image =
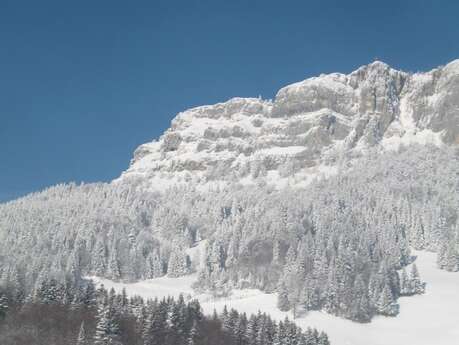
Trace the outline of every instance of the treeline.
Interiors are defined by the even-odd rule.
[[[229,311],[225,307],[222,313],[209,316],[204,315],[197,300],[185,301],[184,297],[146,300],[140,297],[128,297],[124,291],[118,295],[113,289],[108,291],[102,286],[96,289],[91,281],[86,281],[71,292],[54,280],[42,284],[35,296],[30,296],[22,301],[15,299],[15,293],[4,289],[0,290],[0,344],[5,345],[36,345],[40,344],[57,345],[233,345],[329,345],[328,337],[325,333],[309,328],[304,332],[292,322],[287,319],[277,322],[271,319],[268,315],[259,313],[248,316],[233,309]]]

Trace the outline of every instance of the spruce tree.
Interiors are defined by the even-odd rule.
[[[168,303],[163,299],[158,305],[158,306],[151,311],[149,313],[145,327],[144,334],[144,339],[145,345],[163,345],[166,339],[168,330]]]
[[[248,345],[257,345],[257,340],[259,325],[259,321],[257,316],[253,314],[252,314],[248,322],[247,329],[247,341]]]
[[[245,344],[247,340],[247,319],[245,314],[241,314],[243,315],[239,315],[236,328],[235,335],[236,344]]]
[[[308,345],[306,341],[306,337],[304,333],[299,329],[298,329],[295,341],[296,345]]]
[[[305,331],[305,336],[306,344],[309,345],[316,345],[318,340],[318,335],[314,332],[312,328],[308,327],[306,333]]]
[[[197,345],[198,343],[199,334],[196,321],[194,322],[192,327],[189,333],[187,343],[186,345]]]
[[[398,304],[395,301],[392,293],[388,284],[386,284],[381,292],[381,293],[377,302],[376,305],[377,310],[380,314],[388,316],[394,316],[398,314],[399,308]]]
[[[400,295],[404,296],[408,296],[413,294],[413,293],[410,280],[407,273],[406,268],[404,267],[401,272],[399,276],[400,276]]]
[[[288,291],[286,286],[284,282],[282,281],[281,281],[278,287],[278,291],[277,306],[281,311],[287,311],[291,309],[291,307],[288,296]]]
[[[80,328],[77,340],[77,345],[88,345],[88,342],[85,329],[84,322],[85,321],[83,321],[80,326]]]
[[[94,337],[94,345],[112,345],[119,344],[118,337],[119,330],[118,325],[113,312],[110,305],[106,304],[101,304],[98,311],[97,320],[96,331]]]
[[[445,264],[443,268],[448,271],[455,272],[459,270],[459,255],[458,250],[457,250],[455,241],[451,238],[448,242],[447,246],[446,247],[445,260]]]
[[[411,290],[413,294],[421,294],[425,292],[425,283],[421,281],[420,277],[419,272],[415,263],[413,263],[411,267],[410,278],[410,280]]]
[[[97,276],[101,277],[105,275],[107,265],[106,248],[104,241],[101,237],[96,243],[94,250],[92,266],[94,274]]]
[[[108,262],[108,269],[107,267],[108,273],[108,277],[113,280],[118,281],[121,277],[119,263],[115,241],[113,241],[113,244],[110,251],[110,254]]]
[[[169,277],[179,277],[188,274],[190,271],[189,263],[189,259],[184,251],[181,247],[176,245],[173,248],[170,254],[170,258],[169,259],[167,272]]]
[[[5,295],[0,292],[0,320],[4,319],[8,310],[8,301]]]
[[[107,305],[100,304],[98,310],[96,329],[94,336],[94,345],[109,345],[109,335],[110,331],[109,318],[109,310]]]
[[[317,344],[318,345],[330,345],[330,343],[327,334],[322,331],[322,333],[321,331],[318,337]]]
[[[371,312],[370,303],[366,286],[364,281],[361,275],[358,275],[354,283],[353,290],[352,289],[353,295],[352,302],[350,308],[350,319],[362,322],[368,322],[371,318]]]
[[[158,254],[156,254],[150,253],[147,258],[147,261],[146,274],[145,278],[150,279],[162,276],[163,274],[161,261]]]
[[[184,340],[183,338],[187,336],[184,334],[185,328],[185,322],[184,318],[183,311],[178,303],[172,303],[171,310],[169,314],[169,325],[171,332],[171,337],[175,339],[174,343],[180,343]]]

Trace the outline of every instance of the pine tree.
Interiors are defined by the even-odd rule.
[[[222,247],[219,243],[215,242],[211,245],[211,247],[210,252],[208,256],[208,265],[211,273],[221,272],[220,271],[224,266],[225,259],[224,256]]]
[[[235,335],[236,344],[241,345],[245,344],[247,340],[247,318],[245,314],[241,314],[243,315],[239,315],[236,328]]]
[[[393,295],[388,285],[386,284],[383,289],[376,304],[377,311],[381,314],[384,315],[389,316],[393,316],[397,315],[399,311],[399,307],[397,303],[395,301],[393,297]]]
[[[264,322],[260,322],[260,324],[258,328],[258,331],[255,344],[267,344],[268,342],[267,336],[268,336]],[[261,321],[263,321],[262,319]]]
[[[169,318],[169,325],[171,332],[171,336],[175,339],[174,343],[181,343],[186,334],[184,334],[185,328],[185,322],[183,312],[179,303],[174,303],[171,307]]]
[[[36,293],[36,299],[40,302],[46,304],[53,304],[62,301],[62,288],[58,282],[54,279],[50,279],[49,281],[42,281],[41,285]]]
[[[285,341],[285,338],[287,334],[286,329],[286,327],[283,321],[280,321],[278,325],[277,330],[275,336],[275,344],[283,345]]]
[[[226,305],[225,304],[221,315],[220,318],[222,322],[222,327],[225,328],[225,327],[228,323],[229,317],[229,313]]]
[[[231,309],[229,313],[228,317],[225,321],[226,324],[225,324],[222,326],[230,332],[230,333],[234,335],[235,334],[238,323],[239,315],[237,311],[235,309]]]
[[[75,248],[69,257],[66,270],[67,272],[70,276],[72,280],[77,284],[80,279],[81,275],[81,271],[79,255],[79,251]]]
[[[167,272],[169,277],[179,277],[188,274],[190,271],[189,263],[189,259],[183,249],[178,246],[174,246],[171,252],[168,264],[168,268]]]
[[[455,272],[459,270],[459,254],[456,248],[456,244],[454,240],[450,239],[447,244],[446,248],[445,257],[445,263],[443,267],[441,267],[448,271]]]
[[[77,340],[77,345],[88,345],[84,323],[84,321],[83,321],[80,326],[80,328]]]
[[[217,321],[218,319],[218,314],[215,308],[214,309],[212,315],[212,319],[213,321]],[[226,308],[226,305],[225,306]]]
[[[163,274],[162,266],[161,261],[158,254],[156,253],[157,254],[150,253],[147,258],[146,277],[148,279],[150,279],[162,276]]]
[[[98,312],[96,329],[94,337],[94,345],[109,345],[109,332],[110,334],[109,325],[109,310],[107,305],[101,304],[99,307]]]
[[[330,345],[330,343],[327,334],[322,331],[318,336],[317,345]]]
[[[257,345],[257,339],[259,327],[259,321],[257,316],[252,314],[248,322],[247,327],[247,341],[248,345]]]
[[[425,283],[421,282],[419,274],[419,272],[415,263],[413,263],[411,267],[410,278],[410,280],[411,290],[413,294],[421,294],[425,292]]]
[[[277,306],[281,311],[287,311],[291,309],[291,306],[288,297],[288,291],[286,286],[284,282],[282,281],[281,281],[278,287],[278,291]]]
[[[404,267],[401,272],[400,275],[400,295],[404,296],[408,296],[413,294],[410,280],[407,273],[406,268]]]
[[[96,244],[94,250],[94,255],[92,265],[93,270],[95,275],[98,276],[102,276],[105,274],[106,270],[107,263],[105,262],[107,261],[106,254],[106,247],[104,241],[101,239],[99,239]]]
[[[306,344],[309,345],[317,345],[319,335],[316,329],[313,329],[309,327],[308,328],[305,334]]]
[[[336,313],[339,309],[339,299],[340,295],[339,290],[339,284],[336,269],[334,263],[330,268],[327,279],[326,284],[324,291],[324,307],[327,312],[332,313]]]
[[[437,254],[437,266],[441,269],[445,269],[445,268],[448,264],[447,256],[448,244],[447,240],[443,239],[440,244],[439,247]]]
[[[284,321],[286,335],[284,341],[285,345],[296,345],[297,333],[297,328],[295,323],[293,322],[291,322],[286,318]]]
[[[298,329],[295,341],[296,345],[308,345],[306,341],[306,337],[301,331],[301,329]]]
[[[94,337],[94,345],[110,345],[119,344],[118,339],[118,335],[119,331],[118,324],[114,317],[113,312],[109,304],[100,304],[98,312],[96,330]]]
[[[145,326],[143,334],[144,342],[145,345],[163,345],[167,336],[168,326],[167,320],[168,316],[168,303],[164,300],[159,302],[158,306],[149,312]]]
[[[197,345],[198,343],[199,334],[196,321],[194,322],[192,327],[190,331],[188,336],[187,345]]]
[[[277,265],[281,264],[280,246],[280,244],[278,240],[275,240],[273,244],[273,263]]]
[[[110,279],[117,281],[121,278],[121,276],[118,257],[117,252],[116,244],[114,240],[111,248],[110,253],[108,264],[107,272]]]
[[[0,320],[4,319],[8,310],[8,301],[5,295],[0,292]]]
[[[306,281],[301,295],[301,299],[303,303],[303,306],[306,311],[318,309],[320,304],[320,297],[318,293],[318,290],[315,285],[315,281],[309,277],[306,277]]]
[[[371,315],[370,303],[366,286],[361,275],[358,275],[354,283],[353,291],[353,295],[352,302],[350,308],[351,309],[350,314],[350,318],[353,320],[364,322],[370,321]]]
[[[94,284],[92,280],[90,280],[86,282],[86,286],[84,287],[84,291],[82,299],[82,303],[87,306],[95,306],[97,301],[96,300],[96,289]]]

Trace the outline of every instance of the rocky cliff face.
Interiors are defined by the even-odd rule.
[[[425,73],[412,74],[392,69],[387,64],[378,61],[362,67],[347,75],[336,73],[312,78],[286,86],[279,91],[273,101],[250,98],[233,98],[226,102],[190,109],[178,114],[167,131],[156,141],[141,145],[135,152],[129,169],[123,173],[120,179],[137,179],[159,189],[178,183],[238,182],[251,183],[258,181],[279,184],[305,184],[311,177],[332,172],[340,156],[365,153],[371,146],[389,150],[413,143],[444,145],[459,144],[459,59],[446,65]]]

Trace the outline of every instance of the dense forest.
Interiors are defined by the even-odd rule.
[[[170,298],[159,300],[145,300],[140,297],[128,297],[124,291],[118,295],[114,290],[108,291],[102,286],[96,289],[91,281],[83,281],[77,286],[69,284],[62,284],[53,279],[48,281],[43,281],[34,295],[22,301],[9,290],[0,290],[0,344],[5,345],[138,345],[330,345],[327,335],[314,329],[309,329],[304,332],[292,322],[287,319],[276,323],[267,314],[246,315],[225,308],[219,316],[216,312],[211,316],[204,315],[197,300],[185,301],[182,295],[176,300]]]
[[[451,271],[459,270],[459,237],[458,214],[459,204],[458,153],[450,149],[425,146],[412,146],[395,153],[369,153],[362,158],[341,157],[338,175],[314,181],[303,188],[276,188],[261,181],[258,185],[246,186],[235,183],[225,187],[201,190],[192,187],[171,189],[163,193],[147,190],[138,182],[105,184],[59,185],[0,206],[0,282],[24,300],[36,293],[43,281],[55,280],[60,283],[87,275],[94,275],[115,280],[132,281],[163,276],[175,277],[198,271],[197,291],[224,295],[233,288],[255,287],[268,292],[278,291],[280,310],[293,310],[295,314],[309,310],[324,310],[332,314],[363,322],[370,321],[375,314],[394,315],[398,313],[398,296],[424,293],[425,287],[414,263],[410,248],[438,251],[438,267]],[[187,254],[187,249],[201,241],[206,243],[205,263],[198,265]]]

